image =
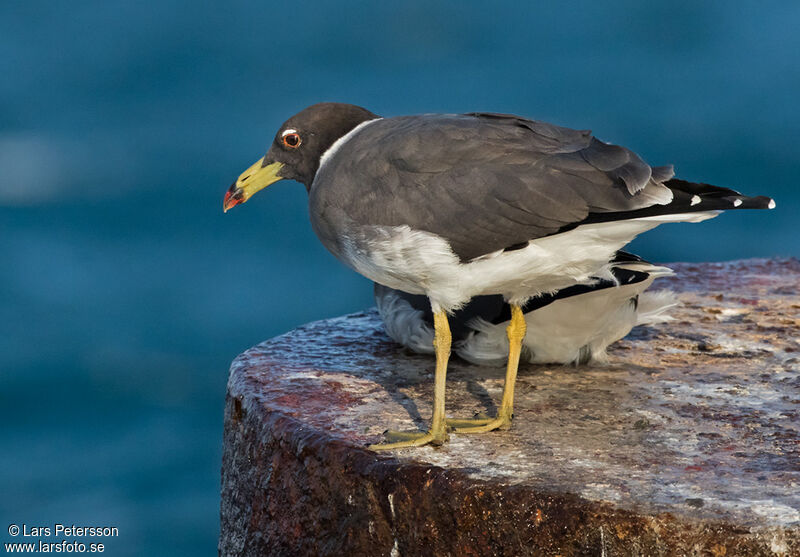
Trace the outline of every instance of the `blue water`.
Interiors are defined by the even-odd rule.
[[[342,266],[321,247],[308,226],[305,189],[296,183],[281,182],[225,216],[221,211],[222,194],[235,177],[263,154],[279,123],[305,105],[324,100],[352,101],[383,115],[484,110],[510,112],[594,131],[600,138],[633,148],[652,164],[674,163],[680,176],[776,197],[777,211],[730,213],[705,224],[665,226],[636,241],[632,249],[652,260],[708,260],[800,254],[800,233],[794,221],[800,209],[800,109],[800,4],[740,2],[574,2],[531,8],[532,3],[433,2],[233,2],[27,1],[6,0],[0,4],[0,445],[0,539],[7,541],[7,524],[89,523],[118,526],[120,537],[107,540],[107,555],[203,555],[216,551],[223,404],[228,362],[243,349],[304,322],[357,310],[371,304],[370,283]]]

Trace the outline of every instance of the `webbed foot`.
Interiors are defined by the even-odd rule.
[[[446,424],[452,428],[453,433],[483,433],[495,430],[510,430],[512,415],[501,412],[496,418],[490,418],[484,414],[477,414],[473,419],[447,419]]]
[[[411,431],[386,431],[384,434],[384,442],[377,444],[368,445],[371,450],[388,450],[411,447],[421,446],[429,444],[438,446],[443,444],[447,441],[448,435],[444,430],[438,435],[431,431],[426,432],[415,430]]]

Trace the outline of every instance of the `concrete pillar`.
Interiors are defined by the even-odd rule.
[[[438,556],[529,555],[800,555],[800,262],[792,259],[673,265],[677,277],[661,281],[662,287],[678,291],[682,305],[674,310],[675,322],[638,330],[612,347],[609,364],[595,367],[524,366],[520,369],[512,430],[473,436],[452,434],[447,445],[376,454],[364,447],[387,429],[425,428],[431,413],[434,358],[409,354],[385,337],[375,311],[312,323],[260,344],[239,356],[232,364],[225,412],[220,555]],[[492,415],[501,397],[503,370],[470,365],[454,359],[447,379],[447,415],[467,418],[479,410]]]

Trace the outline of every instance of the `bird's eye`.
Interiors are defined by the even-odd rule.
[[[282,137],[283,144],[287,147],[293,149],[299,147],[301,143],[301,139],[298,133],[292,131],[283,134]]]

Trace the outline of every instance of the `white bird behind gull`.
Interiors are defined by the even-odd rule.
[[[532,299],[522,309],[528,329],[522,343],[521,361],[532,363],[571,364],[603,363],[607,360],[606,351],[609,345],[624,337],[636,326],[656,324],[671,320],[667,311],[678,303],[675,294],[666,290],[646,292],[656,278],[672,274],[670,269],[645,262],[628,260],[615,263],[611,269],[615,280],[599,279],[593,284],[570,287],[551,295],[545,295]],[[461,358],[475,364],[496,366],[504,364],[508,357],[509,343],[505,333],[511,310],[499,295],[474,298],[466,307],[450,316],[450,324],[453,336],[453,351]],[[395,341],[417,353],[434,354],[434,334],[432,314],[426,298],[392,289],[375,283],[376,304],[387,334]]]

